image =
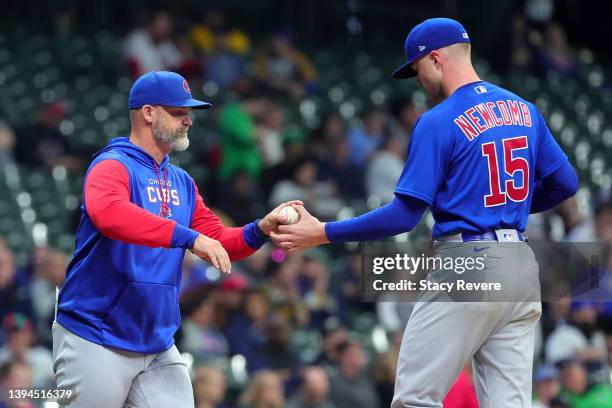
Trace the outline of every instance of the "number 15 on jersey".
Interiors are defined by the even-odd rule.
[[[524,157],[515,157],[515,152],[528,148],[528,140],[526,136],[520,136],[511,138],[502,139],[502,157],[500,158],[497,151],[496,142],[489,142],[481,144],[482,154],[488,163],[490,193],[484,196],[484,203],[485,207],[492,207],[506,204],[507,198],[515,202],[522,202],[529,196],[529,163]],[[503,159],[503,169],[507,177],[500,177],[498,161]],[[518,172],[520,182],[515,182],[515,176]]]

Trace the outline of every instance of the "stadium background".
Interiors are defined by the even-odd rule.
[[[606,1],[446,1],[247,1],[175,2],[171,5],[139,1],[107,2],[29,2],[26,9],[20,1],[8,0],[1,5],[0,60],[0,388],[51,385],[50,333],[56,285],[61,284],[74,243],[83,176],[91,155],[111,138],[128,133],[127,97],[133,78],[147,68],[177,70],[189,79],[194,96],[214,103],[214,109],[195,114],[189,151],[172,155],[173,162],[189,170],[208,204],[230,225],[240,225],[261,215],[278,201],[299,197],[320,219],[331,220],[356,215],[388,201],[401,167],[412,124],[428,103],[413,81],[390,81],[390,71],[402,61],[403,39],[412,26],[425,18],[443,15],[460,19],[472,35],[476,69],[485,80],[497,83],[536,103],[579,174],[579,194],[553,211],[531,218],[528,233],[541,240],[612,243],[612,107],[609,38]],[[388,406],[392,393],[397,350],[411,304],[360,302],[360,258],[356,245],[338,245],[290,256],[268,246],[237,266],[227,279],[198,260],[186,256],[181,300],[184,323],[176,341],[192,364],[197,406],[301,407],[301,399],[325,395],[337,407]],[[609,367],[612,362],[612,306],[605,303],[573,302],[569,295],[547,305],[538,331],[534,397],[551,407],[612,407]],[[473,393],[466,375],[461,379],[445,407],[462,407]],[[413,233],[396,238],[400,241],[426,238],[433,219],[428,215]],[[147,36],[157,36],[161,47],[150,47]]]

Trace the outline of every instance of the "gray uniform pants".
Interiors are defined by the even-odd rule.
[[[532,370],[534,347],[534,328],[541,314],[540,289],[537,264],[532,250],[525,243],[507,243],[485,242],[459,243],[446,242],[434,244],[435,256],[452,257],[486,255],[486,268],[478,276],[477,280],[502,283],[502,291],[498,293],[489,292],[472,297],[461,295],[455,296],[440,292],[423,292],[407,324],[401,346],[398,363],[394,399],[391,408],[442,408],[442,401],[468,359],[472,358],[474,378],[480,408],[531,408],[532,384]],[[432,280],[441,281],[457,280],[468,276],[436,270],[429,275]]]
[[[67,330],[55,321],[52,328],[53,336],[53,356],[55,377],[58,389],[72,389],[75,397],[61,407],[90,408],[119,408],[124,407],[133,408],[166,407],[194,407],[193,391],[187,367],[175,346],[159,354],[147,355],[104,347],[84,339]]]

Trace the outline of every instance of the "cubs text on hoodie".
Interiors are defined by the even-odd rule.
[[[257,226],[258,220],[239,228],[226,228],[204,203],[192,178],[183,170],[170,164],[167,155],[159,164],[142,149],[125,138],[115,138],[105,148],[95,155],[85,177],[81,217],[76,236],[76,246],[73,258],[68,267],[65,282],[58,296],[57,321],[71,332],[94,343],[138,353],[151,354],[165,351],[173,345],[173,337],[180,324],[178,297],[181,275],[181,267],[185,250],[191,248],[199,234],[218,240],[228,253],[231,260],[237,260],[250,255],[264,243]]]

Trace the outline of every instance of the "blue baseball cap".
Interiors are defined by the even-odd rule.
[[[542,365],[537,371],[534,377],[535,382],[541,382],[554,379],[558,379],[559,373],[557,369],[553,366],[549,365]]]
[[[412,29],[406,38],[404,46],[407,62],[393,72],[392,77],[398,79],[414,77],[416,73],[411,66],[414,61],[434,50],[457,43],[471,43],[466,30],[458,21],[447,18],[433,18],[428,19],[417,25]]]
[[[182,76],[176,73],[167,71],[153,71],[143,75],[135,81],[131,88],[128,103],[129,109],[140,109],[144,104],[153,105],[158,105],[176,107],[190,107],[194,109],[206,109],[212,106],[210,103],[193,99],[188,83]]]

